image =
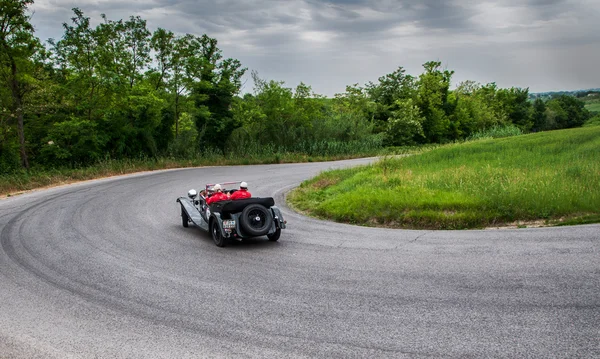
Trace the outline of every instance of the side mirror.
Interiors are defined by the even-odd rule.
[[[194,199],[197,195],[197,194],[196,190],[192,189],[188,191],[188,194],[187,194],[190,199]]]

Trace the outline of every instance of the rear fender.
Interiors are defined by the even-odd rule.
[[[286,228],[286,224],[282,214],[279,208],[275,206],[273,206],[269,209],[271,209],[273,217],[274,222],[279,228],[284,229]]]
[[[230,237],[230,233],[226,233],[224,230],[222,222],[221,214],[217,212],[218,213],[212,213],[211,216],[210,220],[211,222],[215,222],[219,229],[223,237],[228,238]]]

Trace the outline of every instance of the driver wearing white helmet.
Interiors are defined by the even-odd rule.
[[[240,185],[240,189],[236,191],[232,194],[231,195],[229,199],[232,200],[251,198],[251,194],[248,190],[248,184],[245,182],[241,182]]]

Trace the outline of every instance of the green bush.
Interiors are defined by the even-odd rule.
[[[41,150],[41,158],[46,165],[64,166],[66,164],[70,164],[71,166],[91,164],[99,160],[102,155],[102,150],[105,140],[97,130],[97,126],[94,122],[74,118],[70,120],[57,123],[55,123],[49,131]]]
[[[479,131],[474,133],[465,140],[469,141],[484,139],[500,138],[516,136],[523,134],[522,130],[518,127],[514,125],[506,125],[502,126],[494,126],[486,130]]]
[[[588,120],[584,123],[583,127],[600,126],[600,115],[596,115]]]

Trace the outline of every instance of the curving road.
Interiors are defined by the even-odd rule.
[[[600,358],[600,225],[569,227],[484,231],[431,231],[378,229],[331,223],[302,217],[284,206],[284,193],[321,170],[369,162],[365,159],[339,162],[172,170],[93,181],[0,199],[0,358],[99,358],[312,357],[334,358],[417,357]],[[276,244],[263,239],[215,247],[209,235],[196,228],[182,228],[175,198],[205,183],[244,179],[255,196],[274,196],[290,225]]]

